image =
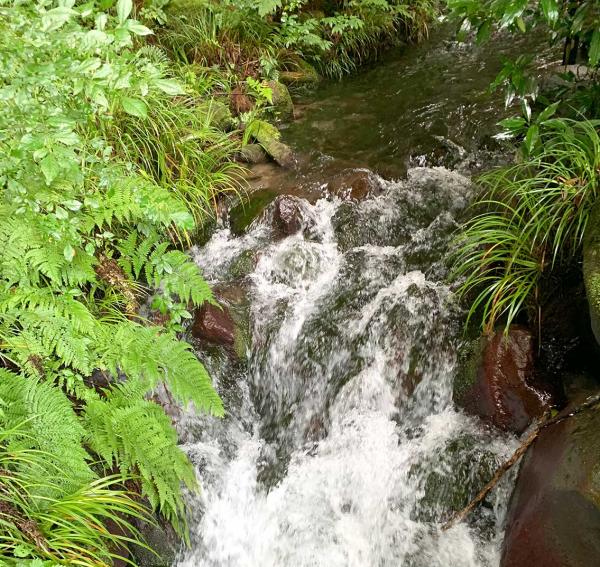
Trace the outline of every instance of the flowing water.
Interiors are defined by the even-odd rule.
[[[335,123],[320,137],[312,129],[320,111],[291,126],[286,138],[312,158],[300,176],[310,170],[313,179],[330,162],[384,172],[399,161],[407,174],[402,181],[379,180],[383,194],[355,203],[331,197],[300,202],[302,231],[282,239],[266,211],[242,236],[233,236],[226,226],[216,232],[206,246],[193,250],[198,264],[237,316],[248,317],[249,336],[246,361],[206,347],[200,352],[225,400],[229,413],[222,421],[189,415],[179,426],[203,489],[192,501],[192,549],[180,557],[179,567],[326,567],[490,567],[498,565],[504,515],[512,480],[507,477],[469,520],[445,532],[440,527],[449,514],[467,504],[516,445],[514,439],[489,430],[453,407],[452,394],[461,337],[461,314],[446,283],[449,242],[457,221],[472,197],[472,183],[462,175],[441,167],[413,167],[429,150],[411,154],[410,148],[439,134],[419,119],[433,125],[454,116],[478,115],[479,125],[489,120],[488,110],[465,110],[465,97],[478,101],[498,65],[497,49],[484,52],[449,46],[443,36],[431,45],[420,48],[415,59],[402,55],[349,82],[322,87],[313,100]],[[385,79],[402,71],[407,88],[420,89],[427,73],[439,76],[433,89],[410,93],[414,106],[392,96]],[[372,140],[352,139],[352,113],[340,103],[351,89],[362,94],[353,98],[353,108],[363,106],[362,129],[372,123]],[[454,49],[455,66],[439,54],[435,51]],[[439,75],[445,71],[451,76],[442,94]],[[474,137],[472,124],[460,130],[463,139]],[[433,56],[439,67],[421,69]],[[381,149],[382,137],[399,142]],[[379,91],[382,100],[369,104]]]

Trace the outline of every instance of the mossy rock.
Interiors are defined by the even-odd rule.
[[[600,200],[593,207],[588,223],[583,246],[583,267],[584,279],[589,308],[592,330],[597,341],[600,345]]]
[[[463,346],[459,354],[459,361],[457,370],[453,385],[453,399],[456,405],[461,406],[468,391],[474,386],[478,379],[478,371],[482,364],[486,341],[485,337],[480,337],[471,340]]]
[[[241,148],[240,153],[240,157],[241,161],[251,164],[257,164],[264,163],[268,161],[268,157],[266,153],[262,147],[258,144],[246,144]]]
[[[273,125],[264,121],[258,121],[251,134],[271,158],[282,167],[293,167],[295,160],[292,150],[285,144],[280,141],[280,134],[278,129]]]
[[[297,68],[292,71],[281,71],[279,78],[282,83],[289,85],[316,85],[321,81],[321,77],[313,65],[301,59],[297,64]]]
[[[269,189],[263,189],[254,192],[246,199],[242,200],[230,210],[229,215],[230,228],[234,235],[239,235],[245,232],[249,226],[277,196],[277,192]]]
[[[411,473],[421,476],[425,470],[430,470],[423,477],[423,497],[413,514],[414,519],[421,521],[439,521],[450,512],[457,512],[466,506],[479,492],[492,477],[498,465],[495,455],[481,447],[481,443],[468,433],[449,441],[437,456],[435,466],[426,462],[414,467]]]
[[[209,121],[210,125],[225,132],[231,131],[237,127],[237,121],[233,116],[228,105],[216,99],[210,99],[210,100],[199,105],[198,109]]]
[[[280,82],[276,81],[270,81],[267,83],[272,93],[272,102],[274,111],[277,119],[285,121],[292,120],[294,113],[294,105],[288,88]]]

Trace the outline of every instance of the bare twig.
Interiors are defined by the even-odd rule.
[[[442,530],[447,530],[467,517],[496,485],[506,472],[522,457],[529,447],[536,439],[542,430],[550,426],[557,424],[586,410],[600,403],[600,394],[588,398],[584,402],[567,413],[561,413],[553,417],[547,415],[527,437],[522,442],[509,459],[498,468],[492,478],[469,504],[461,510],[457,512],[442,526]]]

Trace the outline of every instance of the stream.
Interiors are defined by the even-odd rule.
[[[517,445],[513,437],[488,429],[455,408],[452,399],[464,318],[447,283],[450,238],[474,195],[469,173],[494,162],[502,153],[491,136],[503,108],[501,95],[490,96],[486,89],[500,68],[502,56],[521,53],[527,45],[499,37],[482,47],[455,43],[449,30],[440,29],[426,43],[390,54],[376,66],[342,82],[326,83],[298,101],[304,115],[284,130],[284,138],[299,154],[299,167],[293,172],[258,167],[256,187],[311,197],[297,201],[299,231],[285,237],[279,233],[270,206],[237,236],[224,224],[205,246],[192,250],[197,263],[235,317],[249,329],[241,359],[216,348],[199,347],[199,353],[215,380],[229,414],[222,420],[187,414],[179,425],[185,448],[196,468],[203,491],[190,501],[192,547],[178,559],[178,567],[343,567],[489,567],[498,566],[504,518],[514,476],[508,475],[468,520],[445,532],[440,527],[448,516],[468,503]],[[379,194],[356,202],[320,192],[328,179],[348,169],[368,168]]]

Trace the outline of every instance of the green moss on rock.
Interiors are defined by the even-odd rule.
[[[592,329],[597,342],[600,343],[600,201],[593,208],[589,220],[584,240],[583,251],[583,267],[584,279],[589,307],[591,323]]]

